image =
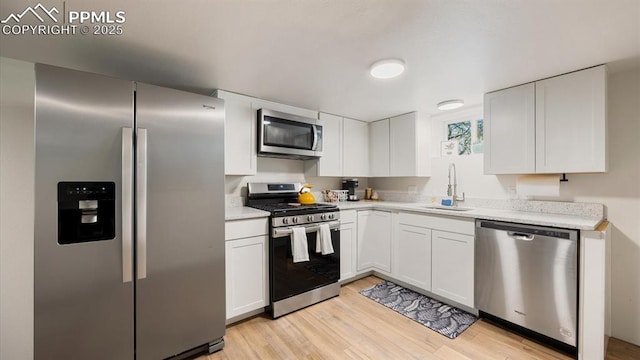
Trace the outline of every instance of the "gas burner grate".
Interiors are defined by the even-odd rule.
[[[305,213],[327,211],[333,211],[337,210],[337,206],[330,204],[323,204],[301,205],[293,203],[272,203],[268,204],[253,204],[248,206],[270,212],[274,215],[284,215],[282,214],[292,215],[300,213]]]

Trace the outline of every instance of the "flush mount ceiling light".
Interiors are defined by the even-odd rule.
[[[398,76],[403,73],[405,69],[405,64],[403,60],[397,59],[384,59],[386,60],[381,60],[375,63],[371,66],[370,71],[371,76],[381,79],[387,79],[392,78]]]
[[[458,108],[464,105],[464,101],[460,99],[453,99],[455,100],[450,100],[439,102],[436,107],[440,110],[450,110]]]

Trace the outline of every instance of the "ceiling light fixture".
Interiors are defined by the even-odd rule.
[[[464,105],[464,101],[460,99],[453,99],[455,100],[450,100],[439,102],[436,107],[440,110],[450,110],[458,108]]]
[[[403,60],[397,59],[384,59],[386,60],[381,60],[373,64],[370,68],[370,72],[371,76],[381,79],[387,79],[392,78],[398,76],[403,73],[405,69],[405,64]]]

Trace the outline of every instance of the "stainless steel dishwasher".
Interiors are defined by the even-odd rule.
[[[476,220],[475,265],[475,291],[476,307],[482,312],[507,321],[575,348],[577,338],[578,238],[579,232],[575,230],[553,228],[483,220]]]

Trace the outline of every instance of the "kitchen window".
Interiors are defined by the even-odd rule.
[[[483,123],[483,119],[469,120],[460,121],[459,119],[444,122],[444,128],[445,132],[444,137],[446,141],[458,141],[458,155],[468,155],[472,153],[483,153],[483,138],[484,134]]]

